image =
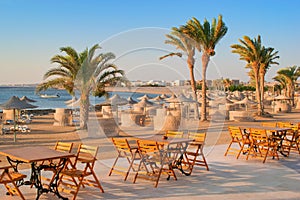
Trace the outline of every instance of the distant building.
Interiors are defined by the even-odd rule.
[[[208,87],[212,87],[213,83],[213,81],[211,80],[206,80],[206,86]]]
[[[177,80],[173,81],[172,87],[173,86],[184,86],[185,82],[184,80]]]
[[[232,84],[233,85],[238,86],[240,84],[240,80],[234,79],[231,80]]]
[[[162,80],[151,80],[147,82],[147,85],[153,85],[162,86],[166,86],[166,81]]]

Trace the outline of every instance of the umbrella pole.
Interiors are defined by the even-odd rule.
[[[119,126],[118,112],[118,105],[116,105],[116,118],[117,126]]]
[[[13,110],[14,120],[14,142],[16,142],[16,115],[15,117],[16,113],[14,108]]]

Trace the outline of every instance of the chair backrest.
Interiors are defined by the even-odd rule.
[[[255,142],[256,141],[266,141],[268,140],[268,136],[267,135],[266,130],[262,129],[252,128],[250,130],[250,139]]]
[[[277,122],[262,122],[261,125],[265,127],[277,127]]]
[[[293,123],[286,123],[285,125],[284,123],[284,128],[290,128],[294,131],[298,131],[299,129],[299,124],[297,123],[291,124]]]
[[[73,145],[73,143],[62,142],[58,141],[59,142],[56,142],[54,149],[58,151],[68,152],[70,153],[72,149]]]
[[[171,131],[170,130],[166,131],[166,134],[164,134],[168,137],[177,138],[182,138],[184,133],[183,131]]]
[[[236,139],[241,140],[243,139],[243,135],[241,130],[240,127],[236,126],[228,126],[228,129],[230,134],[232,138],[232,139]]]
[[[283,128],[288,127],[292,126],[291,125],[291,123],[289,122],[277,122],[277,127]]]
[[[191,139],[193,139],[195,142],[204,143],[206,138],[206,133],[202,132],[203,133],[195,132],[189,132],[188,134],[188,138]]]
[[[129,152],[131,152],[131,148],[126,138],[112,138],[112,141],[114,145],[118,152],[119,151],[123,151],[131,153]]]
[[[91,163],[92,167],[97,159],[96,157],[98,152],[98,146],[92,146],[81,144],[80,144],[78,148],[77,154],[76,156],[76,160],[75,164],[79,161],[83,163]]]
[[[290,124],[286,124],[285,123],[284,128],[290,128],[293,130],[288,130],[286,133],[286,137],[291,140],[294,141],[295,138],[296,140],[298,133],[299,135],[299,124],[297,123],[291,124],[293,123],[288,123]]]
[[[137,140],[138,147],[139,151],[141,154],[145,154],[150,153],[157,152],[159,149],[158,143],[154,141],[142,140]]]

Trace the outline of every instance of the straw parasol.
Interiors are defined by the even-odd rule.
[[[106,101],[100,104],[101,105],[109,105],[116,108],[116,119],[118,125],[118,106],[124,105],[128,104],[128,100],[124,99],[126,98],[121,98],[118,94],[114,94],[113,96]]]
[[[181,94],[177,97],[180,102],[191,102],[189,103],[193,102],[197,102],[191,98],[187,98],[184,94]]]
[[[73,98],[75,99],[72,99],[68,101],[66,102],[68,103],[64,102],[67,104],[67,107],[72,107],[73,108],[78,107],[76,108],[80,107],[80,97],[79,99]]]
[[[25,100],[25,101],[30,103],[31,102],[36,102],[36,100],[31,99],[26,96],[23,96],[19,99],[23,101]]]
[[[240,101],[234,102],[234,104],[242,104],[246,106],[246,112],[248,109],[248,105],[254,104],[258,104],[257,103],[250,100],[246,97]]]
[[[175,94],[172,94],[172,96],[168,98],[165,99],[165,101],[170,103],[179,102],[179,100]]]
[[[37,108],[37,106],[30,104],[25,101],[21,101],[18,97],[14,96],[12,96],[8,101],[2,104],[0,104],[0,108],[2,109],[9,110],[13,110],[14,120],[14,142],[16,142],[16,120],[17,122],[15,111],[16,110],[31,108]]]
[[[292,98],[282,95],[278,95],[280,96],[277,96],[273,99],[276,100],[289,100]]]
[[[165,94],[163,94],[159,96],[164,99],[168,98],[169,97]]]
[[[65,101],[64,103],[68,105],[69,104],[76,102],[77,100],[76,96],[73,96],[72,99]]]
[[[164,98],[163,98],[159,95],[156,97],[151,99],[151,101],[158,102],[156,103],[163,104],[165,102]]]
[[[133,97],[129,97],[127,98],[128,104],[132,104],[130,105],[134,104],[139,103],[132,98]]]
[[[138,100],[147,99],[147,100],[150,99],[149,95],[146,94],[142,96],[137,98]]]
[[[138,107],[139,107],[143,108],[144,112],[145,115],[146,113],[146,107],[149,107],[154,105],[154,103],[144,98],[143,99],[139,101],[136,105]]]

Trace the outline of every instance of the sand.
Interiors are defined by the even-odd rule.
[[[76,151],[76,146],[80,143],[87,143],[93,145],[99,145],[100,148],[99,153],[101,159],[106,158],[113,158],[115,155],[115,150],[110,140],[111,136],[121,135],[122,136],[140,136],[154,134],[156,133],[151,126],[139,127],[141,126],[127,127],[117,126],[114,119],[102,119],[99,113],[90,112],[89,133],[81,131],[78,131],[76,126],[53,126],[54,119],[53,114],[38,116],[34,117],[31,124],[28,124],[32,132],[27,133],[17,133],[17,141],[13,142],[13,134],[0,135],[0,148],[13,148],[21,146],[28,146],[37,145],[53,147],[56,141],[74,142],[75,146],[74,151]],[[299,121],[300,117],[300,111],[295,110],[290,113],[283,113],[273,114],[273,118],[256,118],[255,122],[216,121],[199,122],[192,120],[187,120],[182,122],[180,128],[184,130],[201,130],[208,132],[207,141],[207,146],[226,144],[230,142],[230,136],[227,129],[228,125],[248,125],[259,124],[264,121]]]
[[[104,182],[105,194],[100,193],[96,190],[81,191],[81,199],[95,199],[92,194],[100,198],[107,199],[116,199],[123,195],[127,192],[131,195],[137,194],[143,196],[155,198],[155,194],[165,194],[158,192],[151,194],[146,190],[152,190],[148,182],[139,181],[138,184],[124,183],[118,174],[111,177],[107,176],[111,163],[116,156],[116,152],[107,134],[112,135],[118,131],[120,136],[133,136],[138,137],[155,133],[150,126],[141,127],[137,126],[133,127],[117,127],[114,119],[102,119],[98,113],[92,112],[90,115],[90,120],[89,125],[90,129],[89,133],[77,130],[76,126],[53,126],[54,119],[52,114],[34,117],[32,123],[28,125],[31,129],[31,133],[18,133],[16,142],[13,141],[13,134],[1,135],[0,146],[1,149],[10,148],[16,148],[22,146],[42,145],[41,146],[53,147],[56,141],[75,142],[74,152],[76,152],[76,145],[83,143],[93,145],[99,145],[99,149],[98,158],[101,162],[97,169],[102,171],[97,173],[102,181]],[[188,120],[181,124],[181,128],[194,129],[199,129],[207,132],[207,143],[204,151],[209,153],[209,165],[213,168],[211,172],[205,173],[199,170],[199,173],[195,171],[196,175],[189,177],[180,176],[177,183],[171,181],[167,184],[162,181],[159,189],[167,187],[169,192],[171,187],[178,188],[177,184],[186,184],[185,179],[197,181],[197,183],[210,178],[211,173],[218,173],[223,171],[217,167],[220,162],[236,162],[237,166],[236,170],[244,170],[248,173],[253,165],[261,166],[265,171],[265,165],[270,167],[275,164],[274,170],[283,173],[288,169],[280,170],[276,168],[281,163],[274,160],[269,160],[267,164],[261,165],[259,161],[247,161],[241,159],[237,160],[229,156],[224,158],[223,154],[225,149],[230,140],[230,136],[227,129],[228,125],[246,125],[259,124],[264,121],[300,121],[300,111],[294,111],[291,113],[284,113],[274,114],[274,118],[256,118],[255,122],[212,121],[198,123],[193,120]],[[33,199],[36,191],[23,186],[23,194],[29,199]],[[212,189],[208,186],[205,194],[209,194],[208,199],[216,199],[211,195],[216,193],[216,186],[212,185]],[[229,176],[227,171],[224,175],[222,173],[215,176],[226,178],[223,184],[229,184]],[[196,190],[203,187],[193,188],[193,185],[189,185],[192,189],[191,195],[199,195],[204,193]],[[240,199],[241,195],[245,195],[235,192],[230,195],[239,195],[235,198],[224,195],[223,199]],[[18,168],[29,173],[30,165],[22,164]],[[43,194],[41,199],[53,199],[53,194]],[[286,194],[291,197],[296,196],[298,199],[299,195],[292,193],[293,189],[289,188],[290,193]],[[252,184],[265,181],[260,179],[261,175],[259,175]],[[7,158],[0,157],[3,162],[0,165],[5,164]],[[274,194],[271,192],[269,199],[274,199]],[[260,195],[254,187],[255,196]],[[164,197],[172,196],[171,191]],[[227,189],[220,186],[220,191]],[[292,175],[281,175],[294,177],[293,171]],[[125,187],[128,189],[115,191]],[[252,198],[249,192],[248,200]],[[233,184],[236,180],[231,181]],[[169,184],[173,185],[168,188]],[[297,157],[293,154],[293,158]]]

